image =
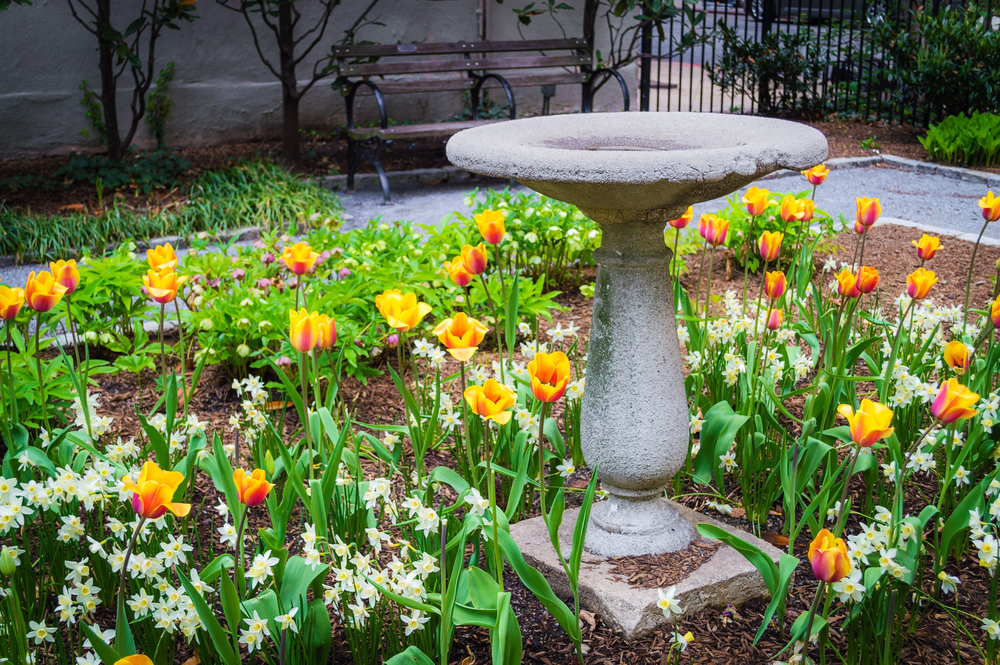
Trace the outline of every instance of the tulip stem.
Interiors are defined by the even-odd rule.
[[[483,284],[484,288],[494,319],[494,332],[497,344],[501,383],[505,385],[504,373],[503,350],[500,327],[500,319],[499,319],[496,306],[489,292],[488,285],[482,274],[480,274],[480,278]],[[500,276],[501,285],[503,285],[502,272]],[[537,350],[537,337],[536,339],[536,352]]]
[[[178,302],[175,296],[174,301],[177,317],[180,352],[181,374],[179,382],[184,411],[183,411],[185,420],[188,415],[188,395],[186,387],[186,360],[182,321]]]
[[[846,507],[846,501],[849,489],[850,480],[854,470],[860,451],[859,446],[854,446],[852,458],[847,471],[840,501],[840,509],[834,531],[834,537],[839,538],[845,525],[847,512]]]
[[[678,249],[680,233],[680,229],[674,229],[675,233],[675,240],[673,248],[673,254],[672,258],[673,264],[673,269],[671,272],[675,282],[672,291],[675,298],[675,309],[676,307],[676,302],[677,290],[679,285],[680,275],[680,270],[678,256]]]
[[[245,552],[243,534],[249,511],[249,506],[244,506],[237,532],[238,564],[234,569],[234,572],[244,570],[244,564]],[[236,573],[238,583],[237,587],[238,599],[242,605],[241,597],[245,592],[245,579],[243,575]]]
[[[41,312],[38,312],[36,318],[36,335],[35,356],[39,387],[40,403],[46,432],[49,432],[49,424],[45,399],[45,394],[42,367],[42,362],[40,356],[41,318]]]
[[[885,403],[888,396],[889,383],[893,374],[895,361],[897,357],[903,325],[906,317],[915,306],[917,300],[911,299],[910,303],[901,316],[897,330],[891,354],[887,365],[885,374],[879,395],[879,401]]]
[[[705,339],[707,339],[709,312],[712,274],[714,259],[714,244],[709,255],[709,268],[707,285],[705,307]],[[745,300],[746,294],[744,291],[744,315],[745,313]]]
[[[968,273],[963,310],[963,334],[964,336],[967,326],[968,310],[971,286],[971,281],[974,269],[976,256],[981,239],[989,223],[988,219],[982,227],[976,241],[973,250]]]
[[[490,426],[488,421],[484,421],[484,426],[486,449],[486,459],[489,501],[490,501],[492,527],[493,533],[493,545],[496,569],[495,573],[498,585],[502,591],[504,589],[503,578],[503,560],[501,556],[498,540],[497,510],[495,480],[494,473],[491,463],[492,452],[492,448],[490,440]]]
[[[160,351],[161,379],[161,387],[164,392],[167,388],[166,380],[165,357],[165,349],[163,337],[164,317],[165,304],[161,303],[159,322],[159,332],[158,332]]]
[[[310,434],[309,419],[308,392],[306,374],[306,353],[300,351],[300,371],[301,387],[303,403],[303,424],[307,447],[307,461],[310,481],[314,479],[313,460],[313,448]]]
[[[134,530],[124,557],[120,575],[120,579],[118,593],[118,605],[119,611],[117,616],[124,617],[123,601],[124,603],[123,594],[125,588],[126,576],[131,555],[139,535],[146,520],[145,517],[140,516],[139,522]],[[120,643],[115,645],[120,650],[122,646]],[[116,632],[119,630],[116,625]]]
[[[757,308],[754,325],[754,331],[753,336],[756,340],[759,320],[759,314],[763,291],[767,278],[767,270],[769,266],[769,261],[765,260],[764,270],[761,276],[759,292],[757,302]],[[767,311],[769,317],[770,306],[770,302]]]
[[[548,517],[545,500],[545,474],[544,451],[544,426],[548,404],[547,402],[542,402],[539,426],[538,445],[539,481],[540,503],[540,507],[544,522],[548,529]],[[561,554],[557,552],[557,554],[561,558]]]
[[[863,235],[861,240],[860,249],[860,256],[858,256],[857,261],[853,267],[852,265],[852,270],[857,270],[858,274],[858,281],[860,281],[860,273],[861,275],[860,267],[863,263],[864,252],[866,244],[867,234],[870,230],[870,226]]]
[[[753,236],[753,232],[756,216],[752,214],[748,233],[744,241],[743,262],[744,279],[743,298],[743,314],[746,315],[746,306],[749,266],[748,268],[749,259],[750,246]],[[710,277],[711,280],[711,272]]]
[[[469,473],[474,485],[478,490],[479,484],[479,480],[476,473],[476,466],[473,460],[471,449],[471,440],[467,426],[464,433],[465,450],[469,467]],[[468,404],[465,395],[466,389],[465,362],[460,360],[460,373],[461,399],[463,423],[468,423]]]
[[[11,357],[11,349],[13,345],[12,338],[12,321],[8,321],[4,324],[7,330],[7,364],[9,384],[9,388],[10,402],[12,406],[13,423],[19,422],[19,418],[17,400],[14,391],[14,385],[12,364]]]
[[[809,611],[805,632],[803,636],[803,652],[804,662],[808,662],[806,655],[810,644],[811,630],[819,603],[819,599],[825,595],[825,589],[826,583],[821,580],[818,585],[814,599]]]
[[[81,365],[79,353],[79,344],[74,321],[71,310],[71,293],[66,293],[67,315],[67,319],[73,344],[74,353],[76,364],[76,368],[79,372]],[[81,406],[85,414],[87,414],[87,430],[88,436],[92,435],[89,420],[88,391],[88,379],[85,373],[81,383],[83,390],[80,396]]]

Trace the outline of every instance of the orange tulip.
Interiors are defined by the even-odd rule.
[[[56,281],[66,288],[66,295],[72,294],[78,287],[80,280],[80,276],[76,261],[72,259],[68,261],[62,260],[50,264],[50,269]]]
[[[994,301],[991,308],[991,320],[995,328],[1000,329],[1000,295]]]
[[[894,414],[891,409],[879,403],[864,398],[857,412],[849,404],[841,404],[838,408],[838,413],[848,420],[851,438],[854,443],[861,447],[868,448],[881,439],[888,437],[895,430],[890,425]]]
[[[287,267],[296,275],[302,275],[309,271],[321,255],[312,250],[309,244],[305,242],[300,242],[293,245],[285,247],[282,253],[281,258]]]
[[[863,235],[867,232],[867,228],[860,222],[856,221],[854,227],[854,231],[859,235]]]
[[[926,270],[922,268],[918,268],[917,270],[909,274],[907,278],[907,292],[910,297],[916,300],[924,299],[928,294],[931,288],[938,280],[934,272]]]
[[[317,314],[317,320],[318,332],[317,347],[323,350],[327,350],[331,349],[336,345],[337,337],[337,329],[335,321],[330,317],[325,314]]]
[[[867,228],[870,228],[879,218],[881,214],[881,209],[880,200],[876,198],[857,197],[856,202],[857,206],[856,221]]]
[[[468,318],[465,313],[459,312],[452,318],[445,319],[434,328],[433,332],[453,357],[462,362],[468,362],[476,351],[489,328],[477,320]]]
[[[309,353],[315,348],[319,341],[320,332],[319,325],[319,314],[315,312],[309,313],[304,307],[297,311],[289,309],[290,325],[289,336],[292,346],[301,353]]]
[[[840,538],[835,538],[831,532],[823,528],[809,546],[808,557],[811,564],[815,578],[827,583],[835,583],[850,574],[852,567],[844,541]]]
[[[950,368],[960,375],[965,373],[969,368],[971,360],[968,348],[964,343],[958,340],[953,340],[946,345],[943,354],[944,360]]]
[[[25,301],[25,291],[19,288],[11,288],[0,284],[0,318],[9,321],[15,318],[19,312]]]
[[[783,221],[790,223],[801,220],[805,212],[798,199],[791,195],[786,195],[782,200],[780,208],[780,215]]]
[[[858,280],[855,275],[845,268],[836,277],[838,284],[838,293],[843,296],[850,298],[856,298],[860,296],[860,292],[857,286]]]
[[[171,268],[165,268],[159,272],[150,268],[143,277],[143,282],[147,291],[152,299],[162,304],[166,304],[175,300],[179,287],[189,278],[186,276],[178,276],[176,272]]]
[[[680,230],[689,225],[693,218],[693,207],[689,206],[682,216],[669,222],[669,224],[672,228]]]
[[[483,386],[471,386],[466,389],[464,396],[472,411],[486,420],[493,420],[499,425],[505,425],[510,419],[512,414],[511,410],[516,400],[513,392],[493,379],[488,379]]]
[[[820,164],[810,169],[801,172],[807,179],[811,185],[816,186],[823,184],[830,170],[824,165]]]
[[[147,656],[139,654],[127,656],[115,661],[114,665],[154,665],[153,661]],[[183,5],[186,3],[182,1],[178,4]]]
[[[982,198],[978,201],[978,205],[982,210],[982,214],[985,221],[992,222],[997,221],[1000,217],[1000,198],[994,196],[992,191],[988,191],[987,195]]]
[[[172,503],[173,495],[184,478],[183,474],[178,472],[161,470],[156,463],[151,461],[146,461],[141,471],[137,482],[133,482],[129,476],[123,476],[122,481],[123,488],[133,492],[132,505],[136,513],[142,517],[149,519],[157,519],[163,516],[168,511],[179,517],[185,517],[190,511],[191,505],[182,503]]]
[[[152,269],[158,271],[168,268],[174,270],[177,266],[178,262],[176,254],[171,244],[167,244],[154,247],[147,250],[147,261]]]
[[[471,283],[473,275],[467,268],[461,256],[456,256],[453,261],[445,262],[444,266],[450,277],[455,284],[460,287],[464,287]]]
[[[701,216],[699,223],[699,234],[710,244],[714,246],[719,246],[725,244],[730,224],[729,220],[724,219],[714,215],[707,214]]]
[[[768,262],[773,261],[779,256],[784,235],[779,232],[764,231],[759,239],[758,246],[761,258]]]
[[[432,309],[430,305],[418,301],[415,294],[411,292],[404,294],[399,289],[390,289],[381,294],[376,296],[375,302],[377,307],[390,326],[402,332],[407,332],[416,326]]]
[[[57,305],[66,291],[65,287],[57,282],[51,273],[44,271],[37,274],[33,271],[29,275],[25,289],[25,299],[30,308],[38,312],[48,312]]]
[[[484,240],[489,244],[496,245],[501,242],[505,234],[505,222],[503,214],[499,211],[493,210],[485,210],[483,213],[475,215],[474,219]]]
[[[753,216],[757,216],[763,213],[768,204],[769,191],[755,186],[750,188],[742,198],[742,202],[744,203],[749,214]]]
[[[876,288],[879,282],[879,274],[877,268],[866,266],[862,266],[859,270],[856,283],[856,289],[862,294],[869,294]]]
[[[979,399],[979,395],[971,391],[965,386],[959,383],[956,378],[951,378],[942,385],[936,398],[931,407],[931,413],[936,419],[945,424],[950,424],[960,419],[967,419],[977,415],[977,409],[971,408]]]
[[[809,222],[813,217],[815,210],[815,204],[813,200],[809,199],[800,199],[799,202],[800,211],[802,215],[800,222]]]
[[[254,507],[262,503],[274,485],[266,481],[264,469],[256,469],[248,476],[243,469],[239,468],[233,472],[233,480],[236,486],[240,502],[248,507]]]
[[[917,256],[922,260],[928,260],[932,259],[941,246],[939,237],[931,237],[924,233],[918,241],[913,241],[912,245],[916,247],[917,251]]]
[[[570,376],[570,364],[567,356],[562,351],[549,354],[543,353],[537,353],[527,367],[531,381],[534,396],[541,402],[554,402],[559,400],[565,392]]]
[[[768,314],[767,323],[767,328],[773,331],[778,329],[782,325],[783,319],[783,313],[782,309],[771,309]]]
[[[765,277],[764,292],[771,300],[775,300],[781,297],[785,292],[787,287],[787,283],[785,275],[782,271],[768,271]]]
[[[484,272],[486,268],[488,257],[486,249],[481,242],[478,246],[464,245],[461,251],[461,257],[467,271],[473,275],[478,275]]]

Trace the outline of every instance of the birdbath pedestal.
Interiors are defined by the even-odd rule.
[[[598,267],[581,422],[581,441],[587,464],[595,466],[610,500],[598,502],[593,508],[586,544],[588,551],[606,557],[673,552],[687,547],[697,534],[692,524],[663,494],[671,478],[684,464],[689,442],[689,424],[670,272],[671,252],[663,240],[666,222],[679,217],[689,205],[730,194],[762,176],[782,168],[804,169],[822,162],[828,152],[824,135],[806,125],[757,117],[703,113],[596,113],[539,117],[486,125],[457,133],[447,144],[447,155],[454,164],[475,173],[515,180],[540,193],[575,205],[602,228],[602,247],[594,254]]]

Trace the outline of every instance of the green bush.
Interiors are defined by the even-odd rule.
[[[949,117],[937,125],[931,124],[925,137],[920,138],[921,143],[933,159],[950,163],[976,164],[990,166],[1000,161],[1000,116],[991,114],[975,112],[970,117],[962,113]]]

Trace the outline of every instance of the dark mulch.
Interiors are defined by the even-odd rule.
[[[607,560],[614,565],[609,572],[616,579],[627,582],[632,588],[647,589],[659,589],[674,585],[688,577],[705,563],[710,560],[719,547],[719,543],[698,539],[689,544],[685,549],[669,553],[614,557]]]

